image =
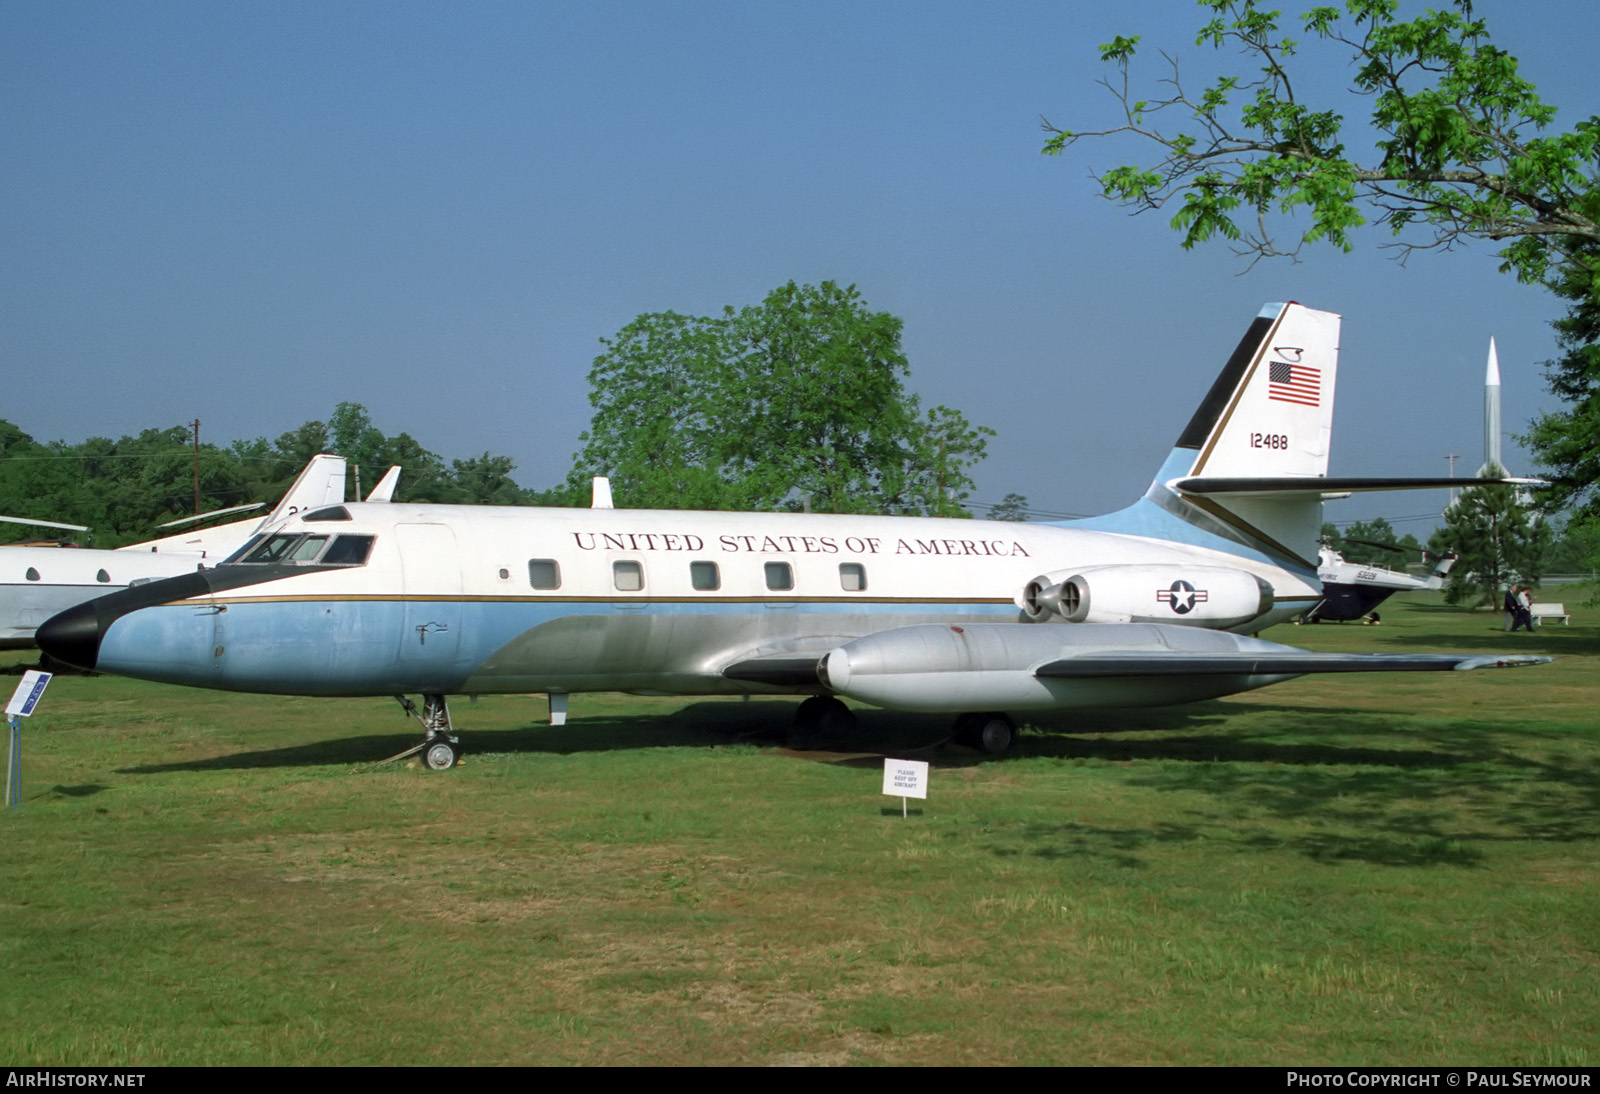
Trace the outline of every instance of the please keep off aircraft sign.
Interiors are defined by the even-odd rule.
[[[929,768],[928,762],[903,760],[885,758],[882,794],[890,796],[926,799]]]

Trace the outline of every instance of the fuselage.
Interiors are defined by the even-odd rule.
[[[863,635],[920,623],[1025,623],[1019,597],[1029,581],[1046,572],[1115,568],[1136,575],[1134,600],[1185,622],[1166,587],[1191,572],[1242,571],[1273,592],[1263,609],[1230,630],[1253,632],[1291,617],[1319,596],[1314,577],[1214,547],[1062,525],[883,516],[350,504],[295,516],[266,530],[229,562],[196,576],[181,590],[151,586],[97,602],[76,631],[79,651],[92,629],[94,668],[148,679],[241,691],[315,695],[439,694],[616,690],[687,694],[817,690],[723,675],[731,662],[785,654],[816,655]]]

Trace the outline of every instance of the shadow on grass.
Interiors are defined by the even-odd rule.
[[[92,783],[67,786],[58,784],[52,787],[47,793],[59,797],[68,797],[77,798],[90,797],[109,788],[105,785]]]
[[[1487,627],[1480,633],[1463,634],[1452,632],[1420,633],[1410,632],[1377,635],[1375,644],[1436,652],[1463,652],[1505,654],[1529,654],[1555,656],[1600,655],[1600,635],[1589,627],[1571,628],[1556,626],[1542,627],[1533,632],[1522,631],[1507,633],[1497,627]]]
[[[884,756],[923,756],[940,769],[1044,759],[1103,766],[1083,778],[1177,797],[1153,807],[1167,816],[1149,825],[1098,825],[1083,819],[993,827],[975,835],[993,854],[1095,860],[1136,868],[1143,850],[1190,841],[1233,843],[1241,852],[1290,852],[1320,863],[1351,861],[1394,866],[1475,866],[1490,842],[1517,840],[1556,842],[1600,839],[1600,767],[1570,757],[1546,761],[1530,750],[1513,751],[1521,732],[1462,721],[1408,728],[1402,738],[1392,736],[1393,714],[1385,711],[1338,711],[1302,705],[1223,702],[1184,707],[1036,717],[1010,757],[992,757],[948,743],[949,718],[860,709],[857,734],[833,751],[782,751],[796,759],[863,769],[878,769]],[[733,744],[781,748],[793,715],[794,701],[696,702],[667,713],[596,715],[559,727],[540,724],[459,733],[466,754],[563,754],[659,748],[711,748]],[[416,744],[419,736],[405,732],[344,737],[185,762],[124,768],[123,774],[374,764]],[[1287,725],[1329,736],[1327,742],[1285,739]],[[1397,748],[1355,743],[1390,736]],[[1070,776],[1062,809],[1071,813]],[[61,793],[92,793],[94,788],[61,788]]]
[[[666,713],[585,716],[564,726],[530,723],[506,729],[458,729],[464,754],[574,754],[623,750],[744,744],[776,749],[800,759],[851,766],[875,766],[883,756],[921,754],[941,768],[1033,758],[1121,761],[1243,762],[1294,765],[1379,765],[1407,768],[1481,761],[1502,754],[1491,745],[1472,746],[1470,733],[1451,740],[1447,749],[1395,749],[1281,742],[1275,728],[1245,735],[1235,725],[1242,715],[1277,715],[1326,730],[1330,736],[1385,733],[1389,711],[1333,714],[1321,708],[1256,703],[1248,706],[1221,701],[1159,709],[1030,715],[1010,753],[996,757],[950,743],[951,716],[857,708],[857,728],[848,739],[821,740],[804,749],[789,747],[796,703],[780,699],[744,702],[697,702]],[[132,766],[119,770],[123,774],[379,763],[418,744],[421,735],[410,731],[331,738],[285,747],[238,752],[199,760]]]
[[[1224,700],[1185,708],[1037,718],[1044,735],[1023,737],[1026,754],[1128,766],[1120,775],[1125,786],[1185,797],[1167,811],[1177,816],[1144,827],[1102,826],[1083,821],[1026,826],[993,843],[992,854],[1103,861],[1126,867],[1140,866],[1142,853],[1162,845],[1201,840],[1234,844],[1243,851],[1288,852],[1322,864],[1353,862],[1402,867],[1433,866],[1476,867],[1485,861],[1489,844],[1518,841],[1561,842],[1600,840],[1600,765],[1562,750],[1545,757],[1543,746],[1561,737],[1524,726],[1487,725],[1469,720],[1412,724],[1396,735],[1391,711],[1339,711],[1290,704],[1236,703]],[[1328,738],[1327,743],[1300,740],[1308,731]],[[1355,742],[1388,739],[1396,746]]]
[[[1308,708],[1251,706],[1214,702],[1179,708],[1030,717],[1023,724],[1042,730],[1022,733],[1010,754],[996,757],[950,743],[951,716],[858,709],[856,730],[847,739],[817,740],[804,749],[791,747],[789,739],[796,703],[782,699],[742,702],[696,702],[662,714],[589,715],[559,727],[536,722],[505,729],[458,729],[464,754],[575,754],[606,751],[744,744],[778,750],[797,759],[855,767],[876,767],[884,756],[919,756],[945,769],[1029,758],[1270,762],[1286,764],[1362,764],[1435,765],[1458,761],[1456,753],[1357,749],[1242,739],[1228,725],[1246,710],[1323,715]],[[238,752],[198,760],[130,766],[119,771],[124,774],[263,768],[377,764],[416,745],[421,735],[409,731],[330,738],[291,746]],[[1122,735],[1130,733],[1161,734],[1141,739],[1098,739],[1093,734]]]
[[[1415,773],[1393,768],[1338,773],[1312,767],[1242,767],[1230,764],[1193,764],[1143,768],[1127,784],[1163,793],[1187,792],[1191,797],[1172,809],[1181,819],[1157,821],[1145,827],[1105,826],[1082,821],[1027,825],[980,835],[996,857],[1026,855],[1043,859],[1101,861],[1127,868],[1142,868],[1144,853],[1169,844],[1231,845],[1240,852],[1290,853],[1327,866],[1351,861],[1377,866],[1474,868],[1484,864],[1492,844],[1592,842],[1600,837],[1600,781],[1594,772],[1536,771],[1528,781],[1479,771],[1419,779]]]
[[[1074,822],[1055,824],[1028,824],[1019,832],[1021,846],[991,838],[991,853],[1002,858],[1024,855],[1049,860],[1097,860],[1128,869],[1144,869],[1145,863],[1138,853],[1157,845],[1189,843],[1202,837],[1197,826],[1171,823],[1158,823],[1147,828],[1114,828]]]
[[[1446,866],[1465,868],[1480,866],[1486,855],[1463,838],[1385,830],[1381,825],[1361,834],[1317,833],[1284,837],[1263,830],[1219,832],[1196,825],[1162,822],[1144,829],[1111,828],[1079,823],[1029,826],[1020,833],[1020,847],[1011,841],[991,848],[997,858],[1024,855],[1051,860],[1098,860],[1131,870],[1146,867],[1142,853],[1162,845],[1233,843],[1240,852],[1289,852],[1320,863],[1358,862],[1395,867]]]
[[[631,749],[718,746],[732,743],[781,744],[793,719],[795,702],[764,701],[743,703],[695,703],[667,713],[586,716],[560,727],[534,722],[507,729],[456,728],[464,754],[569,754]],[[380,762],[414,747],[422,737],[414,728],[405,732],[339,737],[285,747],[239,752],[200,760],[132,766],[119,770],[122,775],[233,769],[367,764]]]

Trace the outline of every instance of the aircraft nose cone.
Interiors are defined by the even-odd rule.
[[[53,659],[87,670],[95,669],[104,632],[99,612],[91,601],[68,609],[52,617],[37,628],[36,641],[41,650]]]

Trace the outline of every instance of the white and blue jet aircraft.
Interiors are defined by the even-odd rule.
[[[158,681],[246,692],[325,696],[423,695],[424,764],[449,768],[459,755],[445,698],[482,693],[547,693],[552,722],[564,722],[570,692],[607,691],[684,695],[773,693],[809,696],[796,710],[802,726],[839,734],[854,722],[843,698],[891,709],[955,713],[957,739],[994,752],[1010,746],[1015,711],[1164,705],[1212,698],[1320,672],[1453,670],[1548,661],[1534,656],[1315,654],[1248,636],[1297,615],[1323,598],[1317,568],[1323,494],[1444,485],[1450,480],[1327,478],[1340,317],[1291,303],[1270,305],[1253,321],[1143,498],[1103,518],[1041,524],[859,515],[483,507],[387,503],[329,505],[268,526],[221,566],[113,594],[64,612],[39,628],[39,645],[53,657],[86,668]]]

